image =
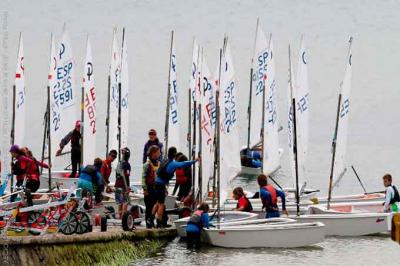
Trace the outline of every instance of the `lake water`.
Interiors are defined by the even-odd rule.
[[[12,87],[19,32],[24,34],[27,107],[27,135],[25,144],[31,147],[36,155],[40,155],[46,96],[50,33],[54,33],[57,41],[60,37],[63,23],[67,23],[77,66],[76,79],[77,85],[83,64],[87,33],[91,36],[97,94],[98,129],[97,154],[103,157],[105,146],[105,124],[107,84],[113,26],[118,27],[119,33],[125,25],[128,47],[131,91],[129,100],[130,108],[129,146],[132,152],[133,181],[139,181],[142,148],[150,128],[155,128],[162,138],[167,84],[170,30],[175,30],[175,44],[177,55],[179,102],[185,124],[188,82],[189,78],[193,35],[204,46],[209,66],[216,67],[218,54],[225,33],[229,36],[238,83],[239,113],[241,144],[246,143],[246,111],[248,98],[249,70],[257,17],[261,18],[261,24],[265,32],[273,34],[277,73],[279,120],[281,125],[286,126],[287,73],[288,61],[287,49],[290,42],[295,54],[299,47],[300,34],[305,34],[308,56],[309,78],[311,94],[310,134],[309,155],[306,165],[309,186],[321,189],[325,194],[328,183],[331,145],[339,86],[343,78],[348,36],[354,36],[352,99],[347,162],[357,168],[369,191],[383,190],[381,176],[388,171],[400,185],[400,123],[397,123],[400,107],[398,64],[400,57],[400,2],[393,0],[384,1],[362,0],[308,0],[300,1],[278,0],[263,1],[251,0],[233,0],[193,1],[183,0],[89,1],[1,0],[0,11],[7,12],[7,49],[2,48],[2,63],[7,62],[8,77],[1,73],[2,86]],[[270,263],[293,264],[394,265],[400,265],[400,247],[386,238],[378,237],[360,238],[330,238],[316,248],[293,250],[232,250],[209,248],[196,252],[187,251],[182,243],[172,242],[159,255],[140,264],[147,265],[216,264],[220,265],[243,264],[253,265]],[[350,170],[335,193],[339,194],[363,192]],[[282,158],[283,169],[277,179],[284,185],[291,185],[293,181],[287,178],[288,159],[286,151]],[[286,131],[280,133],[281,147],[286,148]],[[237,181],[247,188],[254,187],[254,182],[247,182]],[[187,127],[183,124],[182,135]]]

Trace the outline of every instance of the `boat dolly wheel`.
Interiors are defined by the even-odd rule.
[[[79,234],[83,234],[91,231],[91,223],[89,215],[86,213],[81,211],[77,211],[75,214],[77,221],[76,233]]]
[[[131,231],[135,229],[135,223],[134,221],[135,219],[131,212],[128,212],[128,211],[124,213],[122,217],[122,227],[124,231]]]
[[[64,234],[67,235],[71,235],[76,232],[77,226],[78,226],[78,222],[76,217],[74,213],[70,213],[70,214],[62,219],[59,220],[59,231]]]

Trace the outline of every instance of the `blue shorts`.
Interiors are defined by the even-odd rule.
[[[280,217],[280,212],[278,211],[267,211],[266,214],[265,218],[276,218]]]

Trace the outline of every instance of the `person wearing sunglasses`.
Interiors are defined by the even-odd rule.
[[[112,169],[112,163],[117,157],[117,151],[115,150],[111,150],[108,155],[106,159],[104,160],[103,161],[100,171],[103,178],[103,186],[106,186],[107,190],[105,191],[109,191],[108,186],[110,182],[109,179]],[[100,190],[104,191],[104,187]]]

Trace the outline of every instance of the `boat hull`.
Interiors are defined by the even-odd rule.
[[[313,245],[324,241],[325,235],[324,224],[316,222],[318,223],[296,224],[269,225],[261,226],[248,226],[226,227],[205,229],[207,239],[211,245],[228,248],[293,248]]]
[[[290,218],[294,219],[299,222],[321,222],[326,225],[326,236],[362,236],[388,232],[391,222],[391,215],[387,213],[361,213],[349,212],[349,213],[333,211],[329,211],[316,207],[310,207],[314,210],[309,212],[315,214],[309,214],[297,216],[291,216]]]

